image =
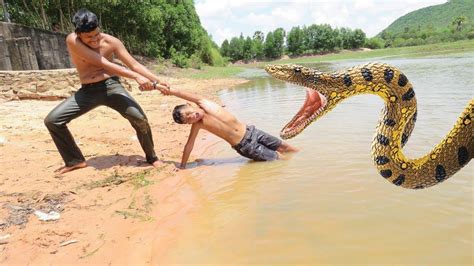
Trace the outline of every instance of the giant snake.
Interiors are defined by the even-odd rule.
[[[310,124],[327,113],[343,100],[358,94],[375,94],[381,97],[385,102],[372,144],[372,154],[374,162],[381,176],[397,186],[414,189],[426,188],[442,182],[456,173],[472,159],[474,151],[472,120],[473,115],[474,99],[470,101],[447,136],[427,154],[418,159],[410,159],[405,156],[402,149],[413,130],[416,121],[417,107],[415,93],[411,84],[403,73],[395,67],[380,63],[369,63],[342,71],[331,73],[322,72],[315,69],[297,65],[266,65],[265,70],[272,76],[281,80],[299,85],[307,88],[307,96],[304,104],[296,115],[282,130],[280,134],[283,139],[292,138],[300,133]]]

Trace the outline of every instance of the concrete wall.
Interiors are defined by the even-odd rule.
[[[56,33],[45,30],[37,29],[16,24],[10,23],[0,22],[0,70],[27,70],[60,69],[73,67],[72,63],[67,50],[65,40],[66,34],[60,33]]]

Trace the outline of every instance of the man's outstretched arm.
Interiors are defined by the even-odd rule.
[[[113,43],[115,48],[114,52],[118,59],[119,59],[132,70],[146,77],[152,81],[156,82],[156,83],[166,87],[170,87],[168,83],[159,79],[158,77],[147,68],[141,64],[134,58],[132,57],[123,44],[119,39],[111,35],[110,38]]]
[[[205,98],[199,95],[192,93],[180,90],[176,90],[169,87],[168,87],[157,85],[156,88],[157,89],[165,95],[172,95],[183,99],[188,101],[193,102],[199,105],[204,101],[206,100]]]
[[[184,149],[182,158],[180,166],[180,168],[185,169],[188,160],[191,152],[194,146],[195,140],[198,134],[200,127],[197,123],[193,124],[191,128],[189,137]]]

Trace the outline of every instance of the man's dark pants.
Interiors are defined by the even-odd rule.
[[[114,77],[95,83],[83,85],[74,95],[64,101],[52,110],[47,116],[44,121],[60,154],[65,162],[66,166],[72,166],[85,161],[85,159],[75,142],[67,126],[70,121],[101,105],[107,106],[117,111],[131,123],[132,127],[136,130],[137,136],[141,146],[145,153],[147,162],[152,163],[158,159],[155,154],[152,133],[146,116],[141,108],[138,104],[123,87],[120,83],[118,77]]]

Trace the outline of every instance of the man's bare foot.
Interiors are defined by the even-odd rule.
[[[278,149],[277,150],[278,152],[283,153],[299,152],[299,149],[288,144],[289,143],[283,142],[282,143]]]
[[[62,174],[78,169],[87,167],[87,166],[86,162],[81,162],[77,164],[72,166],[64,166],[54,171],[57,174]]]

